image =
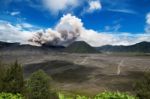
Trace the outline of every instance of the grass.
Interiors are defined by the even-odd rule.
[[[129,94],[117,92],[103,92],[101,93],[100,93],[92,97],[83,95],[76,94],[72,94],[58,93],[59,99],[139,99],[137,97],[129,95]]]

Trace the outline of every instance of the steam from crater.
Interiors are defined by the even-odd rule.
[[[65,15],[61,18],[59,23],[58,23],[54,29],[49,28],[45,30],[43,30],[39,32],[35,33],[31,39],[29,39],[30,42],[40,45],[44,44],[55,45],[65,45],[65,46],[71,43],[77,39],[80,35],[83,27],[83,23],[80,21],[82,20],[76,17],[71,15],[72,14],[68,14],[66,15]]]

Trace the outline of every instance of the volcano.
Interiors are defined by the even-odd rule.
[[[65,52],[74,53],[98,53],[98,51],[96,49],[85,42],[83,41],[77,41],[75,42],[74,42],[67,47],[66,46]]]

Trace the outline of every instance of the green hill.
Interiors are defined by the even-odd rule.
[[[65,52],[76,53],[98,53],[98,51],[96,49],[85,42],[83,41],[77,41],[75,42],[74,42],[67,47],[65,48]]]

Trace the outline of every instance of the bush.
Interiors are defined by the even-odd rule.
[[[10,93],[8,92],[16,94],[17,93],[23,93],[24,89],[24,81],[23,74],[23,70],[20,64],[19,65],[17,61],[12,64],[10,66],[6,71],[5,77],[3,79],[3,92],[7,92]]]
[[[21,94],[17,94],[7,93],[2,93],[4,92],[0,93],[0,99],[24,99]]]
[[[136,97],[132,96],[129,95],[125,93],[115,92],[105,92],[101,93],[92,98],[85,96],[76,95],[70,96],[59,93],[59,99],[138,99]]]
[[[92,99],[86,96],[76,95],[67,95],[60,93],[58,94],[59,98],[60,99]]]
[[[99,94],[94,97],[94,99],[138,99],[136,97],[132,96],[129,95],[125,93],[115,92],[104,92],[100,94]]]
[[[5,84],[4,79],[6,75],[6,68],[4,64],[0,61],[0,92],[3,92],[4,84],[4,82]]]
[[[34,72],[31,76],[28,82],[29,97],[29,99],[51,99],[50,96],[50,82],[51,78],[42,70],[37,70],[39,71]]]
[[[23,70],[20,64],[19,65],[17,61],[12,64],[8,65],[8,68],[3,68],[5,67],[4,64],[0,64],[1,65],[0,68],[1,66],[0,70],[1,68],[0,75],[0,92],[5,92],[17,94],[15,93],[23,93],[24,89],[24,81],[23,74]]]
[[[142,78],[140,79],[138,80],[140,81],[137,81],[134,88],[135,88],[135,93],[136,91],[137,97],[139,97],[141,99],[150,99],[150,72],[145,72]]]

